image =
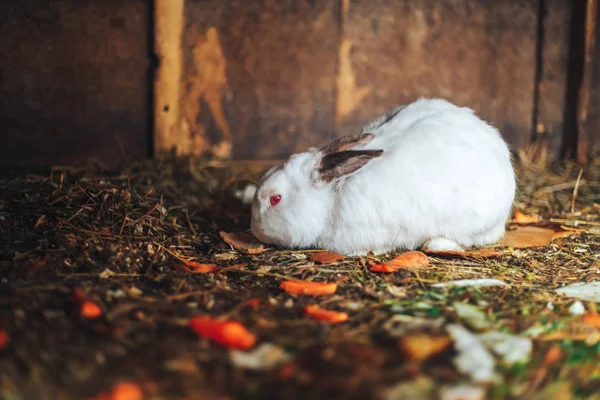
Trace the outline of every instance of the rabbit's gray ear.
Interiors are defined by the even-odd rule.
[[[321,152],[326,156],[327,155],[349,150],[358,145],[365,144],[371,141],[375,136],[371,133],[363,133],[359,134],[351,135],[342,137],[321,148]]]
[[[355,172],[372,160],[379,157],[383,154],[383,150],[359,150],[355,151],[343,151],[326,155],[322,158],[318,170],[318,179],[323,182],[328,183],[351,174]]]

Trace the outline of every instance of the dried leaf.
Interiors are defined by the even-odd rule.
[[[348,313],[323,309],[317,305],[307,305],[304,310],[305,315],[310,318],[324,322],[339,323],[347,321],[349,317]]]
[[[251,333],[240,323],[236,321],[226,321],[216,320],[210,317],[198,316],[189,320],[189,325],[190,329],[200,336],[217,342],[227,347],[245,350],[252,348],[256,341],[255,336]]]
[[[337,289],[337,283],[317,282],[297,280],[289,280],[281,283],[280,288],[288,293],[310,295],[327,295],[335,293]]]
[[[426,334],[413,334],[401,338],[399,341],[399,345],[403,352],[412,360],[423,361],[445,350],[451,344],[451,340],[447,335],[442,336],[440,335],[434,336]]]
[[[230,253],[223,253],[215,254],[213,258],[217,261],[224,262],[228,261],[237,260],[239,256],[238,254],[233,252],[228,252]]]
[[[236,350],[232,350],[229,354],[230,361],[235,367],[253,370],[270,370],[290,360],[290,355],[280,346],[269,343],[265,343],[250,352]]]
[[[312,262],[319,264],[327,264],[335,262],[344,260],[345,257],[337,253],[325,251],[322,252],[312,253],[309,257]]]
[[[116,274],[109,269],[111,268],[106,268],[100,273],[99,277],[102,279],[106,279]]]
[[[41,215],[37,220],[35,224],[34,225],[34,229],[36,229],[42,225],[45,221],[46,217],[46,215]]]
[[[386,263],[388,266],[394,267],[398,269],[403,268],[420,268],[429,266],[429,260],[427,256],[423,253],[419,251],[409,251],[401,254]]]
[[[568,229],[566,230],[562,230],[558,231],[558,230],[554,232],[553,239],[558,239],[567,237],[580,234],[586,230],[582,229]]]
[[[185,261],[185,265],[189,270],[189,272],[194,273],[212,273],[217,272],[219,271],[219,267],[217,265],[213,264],[208,264],[200,263],[193,261]]]
[[[239,232],[234,232],[230,233],[221,231],[219,234],[222,239],[236,250],[242,253],[253,255],[260,254],[265,251],[263,244],[260,242],[250,234],[243,233]]]
[[[544,247],[550,244],[554,236],[554,231],[555,230],[531,226],[518,226],[514,229],[508,230],[500,241],[501,244],[509,247],[516,248],[539,247]]]

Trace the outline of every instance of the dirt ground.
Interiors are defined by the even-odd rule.
[[[257,255],[242,254],[221,240],[220,231],[237,232],[249,229],[248,208],[233,195],[265,168],[206,160],[173,160],[128,166],[119,170],[55,169],[50,174],[0,179],[0,397],[6,399],[199,399],[268,398],[494,399],[513,398],[536,399],[600,398],[600,319],[595,311],[600,298],[575,299],[554,291],[571,283],[600,281],[600,159],[590,164],[580,176],[580,168],[572,164],[543,168],[523,159],[518,166],[520,187],[516,209],[542,220],[535,225],[544,231],[559,232],[539,248],[523,244],[494,247],[492,256],[429,255],[430,266],[403,268],[391,273],[371,272],[370,266],[386,262],[399,254],[350,258],[318,264],[312,261],[316,250],[297,251],[269,248]],[[239,321],[256,337],[256,345],[248,351],[234,350],[194,333],[188,326],[189,319],[201,315]],[[290,294],[280,289],[281,282],[292,279],[337,282],[336,294],[318,296]],[[303,308],[310,303],[349,314],[347,322],[329,323],[306,317]],[[501,286],[433,286],[458,280],[496,278],[505,284]],[[218,272],[194,272],[188,261],[218,265]],[[117,391],[125,381],[135,389]],[[512,222],[511,231],[529,226]]]

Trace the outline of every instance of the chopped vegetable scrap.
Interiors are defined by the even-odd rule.
[[[82,289],[77,288],[72,291],[72,300],[79,309],[79,314],[84,318],[91,319],[95,319],[101,317],[103,313],[101,308],[95,303],[87,299],[85,294]]]
[[[289,293],[301,295],[327,295],[335,293],[337,289],[337,283],[319,282],[296,280],[289,280],[281,283],[280,288],[285,291]]]
[[[216,272],[220,269],[217,265],[213,264],[206,264],[193,261],[187,261],[186,260],[185,265],[189,270],[190,272],[195,273],[212,273]]]
[[[307,305],[304,310],[304,314],[310,318],[324,322],[337,323],[344,322],[348,320],[350,315],[346,314],[348,313],[329,310],[324,309],[317,305]]]
[[[389,261],[385,263],[373,265],[369,270],[376,272],[394,272],[400,269],[405,268],[421,268],[429,266],[429,260],[426,254],[419,251],[409,251],[403,253]]]
[[[189,325],[190,329],[200,336],[212,340],[230,348],[235,348],[244,350],[252,348],[256,342],[255,336],[251,333],[240,323],[236,321],[223,321],[204,316],[198,316],[189,320]]]

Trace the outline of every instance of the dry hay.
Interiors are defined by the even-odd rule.
[[[123,380],[136,382],[148,398],[204,397],[361,398],[408,390],[417,398],[470,380],[454,366],[455,352],[442,328],[453,321],[466,326],[454,307],[456,301],[476,306],[495,330],[533,337],[533,359],[525,364],[497,366],[498,380],[480,387],[495,397],[531,398],[532,393],[573,393],[584,396],[597,392],[600,387],[598,329],[581,323],[581,317],[568,313],[574,301],[554,293],[554,289],[572,282],[600,281],[600,159],[593,162],[583,174],[572,163],[544,171],[527,162],[520,164],[518,210],[570,228],[583,229],[579,234],[557,239],[544,248],[508,250],[499,258],[466,258],[430,257],[431,266],[425,269],[403,269],[391,274],[370,273],[369,266],[389,260],[396,255],[336,259],[316,265],[309,259],[314,250],[292,252],[273,248],[259,255],[240,254],[220,239],[219,231],[245,230],[248,226],[248,210],[232,194],[257,176],[245,166],[205,160],[175,160],[141,164],[115,171],[56,169],[48,176],[22,176],[0,181],[0,271],[2,289],[0,327],[9,337],[0,353],[0,378],[4,392],[16,398],[90,398]],[[196,337],[187,327],[188,318],[203,314],[238,320],[257,336],[259,343],[272,345],[289,356],[283,364],[261,371],[238,368],[226,348]],[[331,281],[339,284],[335,294],[322,298],[290,295],[278,289],[282,279]],[[348,322],[330,325],[304,317],[304,306],[312,304],[350,314]],[[467,287],[431,288],[434,283],[496,277],[509,285],[486,288]],[[83,318],[72,300],[73,289],[80,288],[87,300],[101,307],[101,318]],[[218,273],[193,273],[184,266],[189,261],[220,266]],[[415,354],[414,342],[433,351]],[[594,312],[595,302],[583,302],[588,313]]]

